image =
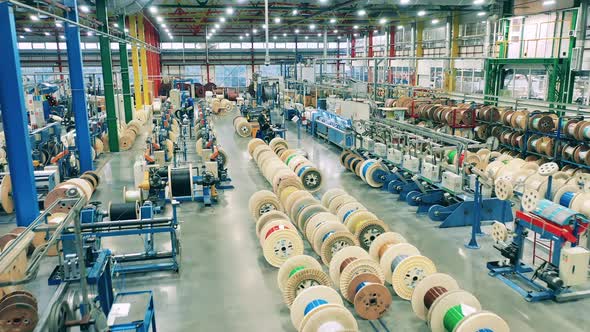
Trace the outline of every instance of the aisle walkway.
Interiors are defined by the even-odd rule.
[[[159,331],[228,331],[261,332],[294,331],[290,322],[288,309],[283,303],[276,281],[277,270],[265,263],[254,230],[254,222],[248,213],[248,199],[256,190],[271,189],[246,151],[247,140],[234,135],[231,123],[234,115],[227,115],[215,120],[220,142],[230,157],[229,171],[236,189],[221,194],[220,203],[206,209],[198,203],[183,203],[180,209],[183,266],[180,275],[165,273],[130,277],[116,283],[117,287],[124,286],[126,290],[137,289],[153,289],[155,293],[156,313]],[[405,203],[398,203],[392,195],[368,187],[352,174],[344,171],[338,163],[339,150],[304,135],[301,142],[297,143],[295,131],[290,131],[287,136],[291,146],[304,148],[325,176],[325,189],[341,186],[415,245],[436,263],[440,271],[452,274],[464,288],[474,293],[486,308],[499,314],[507,320],[513,331],[584,331],[583,326],[590,326],[590,319],[583,314],[590,309],[590,301],[562,304],[550,302],[533,304],[525,302],[521,297],[503,284],[487,275],[484,262],[498,258],[497,250],[491,248],[491,239],[481,239],[482,250],[476,251],[464,250],[463,243],[467,240],[469,228],[439,230],[426,218],[417,218]],[[133,185],[132,166],[135,157],[140,151],[116,154],[104,169],[108,179],[101,187],[99,198],[105,202],[119,198],[123,185]],[[396,299],[383,320],[390,331],[429,331],[425,324],[414,316],[409,303]],[[362,331],[375,331],[367,321],[358,321]],[[116,243],[126,247],[142,243],[138,239]]]

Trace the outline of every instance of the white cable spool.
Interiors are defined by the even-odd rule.
[[[492,226],[492,232],[491,234],[493,239],[497,242],[505,242],[508,238],[508,230],[505,224],[500,222],[495,221]]]
[[[497,197],[501,200],[508,200],[512,198],[514,193],[513,186],[511,182],[509,177],[502,177],[495,181],[495,192]]]
[[[5,212],[9,214],[14,211],[14,202],[11,195],[12,188],[10,175],[6,174],[3,178],[0,184],[0,204]]]
[[[141,190],[137,189],[138,190],[127,190],[126,186],[124,186],[123,189],[123,199],[125,203],[138,202],[136,201],[143,202],[142,197]]]
[[[521,201],[522,208],[526,211],[529,212],[534,211],[537,206],[538,202],[544,197],[536,190],[532,189],[526,189],[523,194]]]

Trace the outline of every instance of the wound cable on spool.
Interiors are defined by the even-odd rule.
[[[139,219],[139,203],[138,201],[130,203],[111,203],[109,206],[109,212],[110,220],[113,221],[128,220],[132,220]]]
[[[190,168],[179,168],[177,169],[171,169],[170,174],[171,179],[169,179],[172,197],[192,196],[192,188],[191,184],[192,182]]]
[[[306,306],[304,310],[304,316],[305,316],[314,309],[320,306],[328,304],[328,303],[326,300],[322,299],[316,299],[314,300],[313,300],[309,303]]]
[[[560,197],[559,204],[562,206],[569,208],[573,199],[574,199],[575,195],[577,194],[573,192],[566,192]]]
[[[447,289],[443,287],[439,286],[437,286],[430,288],[425,294],[423,300],[424,305],[428,311],[430,309],[432,305],[436,300],[439,297],[447,292]]]
[[[447,331],[454,331],[455,328],[465,317],[474,313],[478,310],[470,306],[461,304],[451,307],[445,314],[443,320],[443,325]]]
[[[398,265],[404,260],[410,256],[407,255],[398,255],[392,260],[391,267],[391,271],[395,271]]]

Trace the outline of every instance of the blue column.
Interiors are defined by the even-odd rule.
[[[93,170],[93,162],[91,152],[91,146],[86,98],[84,85],[82,56],[80,46],[80,38],[79,27],[65,22],[65,32],[70,80],[72,95],[72,106],[75,120],[76,136],[76,145],[78,152],[81,173]],[[65,0],[64,3],[70,9],[67,13],[67,19],[78,23],[77,0]]]
[[[17,39],[13,9],[11,4],[5,1],[0,1],[0,39],[3,43],[2,60],[0,67],[0,106],[6,142],[7,156],[12,184],[12,195],[14,199],[17,222],[17,226],[28,226],[39,214],[38,202],[34,174],[29,136],[27,114],[21,77],[20,60],[17,44]]]

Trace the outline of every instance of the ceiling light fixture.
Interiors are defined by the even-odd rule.
[[[113,25],[116,29],[117,28],[120,26],[116,23],[113,23]]]
[[[254,28],[253,30],[252,28],[252,33],[255,34],[259,31],[258,30]]]
[[[152,14],[154,14],[158,12],[157,7],[153,6],[151,6],[150,5],[149,10]]]
[[[234,10],[233,7],[229,7],[226,9],[226,13],[229,15],[233,15],[234,14]]]
[[[430,22],[432,22],[432,24],[438,24],[439,23],[439,19],[434,19]]]
[[[379,21],[380,24],[383,25],[387,23],[387,19],[385,18],[381,18]]]
[[[543,4],[543,6],[548,6],[553,5],[557,2],[553,0],[547,0],[549,1],[544,1]]]
[[[26,27],[24,29],[25,32],[31,32],[32,30],[30,28]]]
[[[292,14],[293,15],[297,15],[298,14],[298,10],[297,9],[293,9]]]
[[[267,25],[265,24],[263,24],[262,27],[263,29],[267,29]]]
[[[483,4],[484,2],[484,0],[474,0],[473,4],[476,5]]]
[[[318,33],[317,36],[320,37],[323,35],[320,33]]]
[[[63,27],[62,23],[60,21],[56,21],[55,23],[56,27],[60,27],[59,28]]]
[[[219,21],[223,23],[226,22],[226,18],[225,17],[221,17],[220,16]]]
[[[338,32],[338,30],[336,29],[332,31],[334,32],[332,33],[337,34]]]
[[[93,36],[93,32],[92,31],[88,31],[87,34],[87,36],[90,36],[88,37]]]
[[[356,30],[360,28],[359,27],[358,25],[354,25],[353,28],[354,29]]]
[[[400,4],[407,4],[411,1],[408,0],[400,0]]]
[[[278,24],[281,22],[281,18],[280,17],[276,17],[275,19],[274,17],[274,21],[277,25]]]
[[[283,33],[283,37],[286,37],[288,35],[285,33]]]
[[[243,40],[243,36],[240,35],[239,38],[241,40]]]
[[[404,28],[404,26],[403,25],[399,25],[397,28],[401,30],[405,29]]]
[[[249,37],[251,35],[248,33],[246,33],[246,37]]]
[[[482,16],[486,15],[486,12],[485,12],[481,11],[483,12],[479,12],[478,11],[477,16]]]
[[[419,16],[425,16],[426,14],[427,13],[423,10],[421,10],[416,14]]]
[[[35,15],[30,15],[30,19],[33,21],[39,21],[39,17]]]
[[[218,29],[220,28],[220,25],[216,23],[214,26],[217,30]]]
[[[164,24],[161,24],[162,29],[163,28],[166,28],[167,26],[167,25],[163,23]]]
[[[316,26],[315,24],[310,24],[309,29],[311,30],[315,30]]]
[[[331,18],[329,22],[332,24],[336,23],[337,22],[336,18]]]
[[[128,33],[130,31],[126,28],[125,27],[124,32]]]
[[[310,38],[307,36],[305,36],[306,41],[308,39]]]
[[[19,37],[20,39],[24,39],[26,38],[22,35],[20,35]]]
[[[210,31],[213,33],[217,32],[216,31],[216,29],[214,28]]]
[[[163,22],[163,18],[161,16],[157,16],[156,18],[157,22]]]
[[[298,29],[296,29],[294,30],[295,34],[297,34],[301,31]]]
[[[48,36],[51,34],[48,32],[44,32],[45,35]]]
[[[366,15],[366,10],[362,9],[358,10],[357,14],[358,16],[362,16]]]
[[[273,40],[276,40],[277,38],[276,34],[274,37],[273,35]]]
[[[88,13],[90,11],[89,7],[85,5],[80,5],[82,6],[79,6],[80,11],[85,12],[83,13]]]
[[[60,35],[60,39],[65,39],[65,36],[64,35]]]

